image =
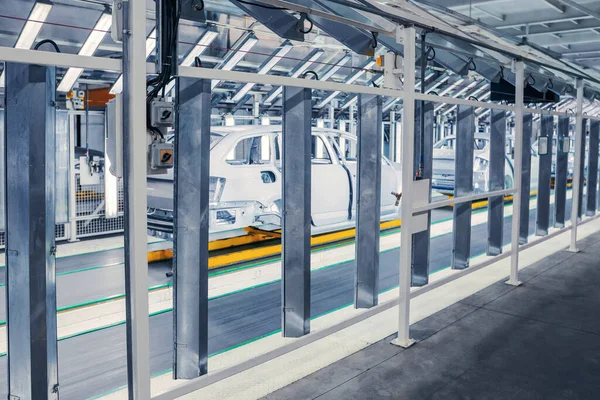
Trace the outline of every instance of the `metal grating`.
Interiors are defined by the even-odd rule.
[[[121,179],[118,183],[118,216],[115,218],[105,218],[105,210],[104,175],[99,175],[99,184],[89,185],[82,185],[80,181],[80,176],[78,172],[76,175],[76,213],[75,218],[77,226],[77,236],[90,236],[121,232],[124,228],[124,222],[123,213],[124,209],[123,186]]]

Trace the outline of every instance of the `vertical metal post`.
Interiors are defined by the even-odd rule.
[[[5,178],[5,169],[6,163],[5,156],[6,152],[5,150],[6,146],[5,137],[5,111],[3,108],[0,112],[0,164],[1,168],[4,168],[0,174],[0,232],[6,232],[6,223],[5,218],[6,214],[5,209],[5,200],[6,196],[5,191],[6,187]],[[4,77],[0,78],[0,79],[4,79]]]
[[[33,65],[5,63],[6,92],[5,145],[5,182],[6,260],[6,292],[8,339],[8,390],[10,399],[58,399],[57,325],[56,320],[55,237],[55,68]]]
[[[519,243],[524,244],[528,242],[529,228],[529,205],[531,182],[531,147],[533,123],[532,114],[528,113],[523,116],[522,148],[521,181],[521,191],[520,206],[521,210],[520,215]]]
[[[565,218],[566,200],[567,182],[568,156],[570,144],[569,143],[569,131],[570,117],[559,117],[557,125],[557,147],[554,190],[555,188],[555,205],[554,203],[555,213],[554,226],[558,228],[563,228],[565,225]],[[563,145],[566,138],[567,144],[565,149]]]
[[[382,101],[380,96],[360,94],[358,112],[358,152],[356,237],[355,290],[354,302],[356,308],[369,308],[378,304],[379,274],[379,252],[381,196],[382,133]]]
[[[592,216],[596,214],[597,200],[598,167],[599,147],[600,121],[596,120],[590,120],[589,147],[588,167],[587,190],[587,205],[586,216]]]
[[[402,121],[399,121],[395,123],[395,134],[396,138],[395,153],[396,154],[395,159],[396,162],[401,164],[402,162],[402,148],[403,134],[402,136],[403,125]]]
[[[175,141],[174,202],[174,255],[173,259],[174,303],[173,308],[174,328],[174,358],[173,375],[175,379],[192,379],[207,373],[208,353],[208,253],[209,231],[209,187],[211,183],[216,187],[217,182],[209,183],[210,147],[211,81],[181,77],[177,79],[177,98],[178,112],[176,116],[177,136]]]
[[[537,209],[536,220],[536,235],[541,236],[547,235],[550,222],[550,200],[551,188],[552,150],[554,123],[554,117],[551,115],[541,115],[541,126],[540,135],[538,139],[539,172],[538,179]],[[542,144],[545,146],[545,153],[539,155]]]
[[[490,148],[489,155],[489,191],[493,191],[505,189],[505,155],[506,131],[506,112],[503,110],[498,110],[492,109],[491,114]],[[503,243],[504,201],[504,196],[491,196],[488,201],[488,221],[487,228],[488,232],[487,251],[487,255],[492,256],[498,255],[502,253]]]
[[[521,212],[521,204],[523,199],[522,176],[522,171],[523,151],[529,151],[529,149],[523,149],[524,88],[524,63],[518,60],[515,64],[515,90],[514,145],[514,184],[515,192],[513,196],[513,208],[511,236],[511,259],[510,276],[507,284],[517,286],[521,284],[518,279],[519,243]],[[525,199],[529,198],[528,193],[525,193]]]
[[[260,106],[262,97],[263,96],[259,94],[255,94],[253,97],[253,106],[252,113],[254,118],[253,121],[253,125],[259,125],[261,124],[260,117]]]
[[[418,179],[429,179],[429,201],[431,201],[431,186],[433,155],[433,104],[429,102],[416,101],[415,141],[420,142],[420,153],[415,152],[415,156],[421,159],[421,175]],[[411,282],[412,286],[423,286],[428,283],[430,250],[430,241],[431,211],[427,213],[427,229],[413,234],[412,239],[412,243]],[[415,175],[419,170],[415,169]]]
[[[402,216],[401,242],[399,276],[399,322],[398,337],[392,343],[402,347],[410,347],[414,342],[409,336],[410,320],[410,301],[412,248],[411,244],[413,225],[413,180],[414,172],[412,167],[414,160],[415,88],[415,28],[411,26],[402,28],[402,41],[404,48],[404,91],[402,121],[402,161],[404,166],[409,166],[402,169],[403,195],[401,212]]]
[[[310,268],[311,206],[311,109],[312,90],[303,88],[283,87],[282,177],[283,181],[282,186],[283,215],[282,222],[282,333],[284,337],[300,337],[310,332],[310,293],[311,289]]]
[[[396,162],[396,119],[395,111],[391,110],[389,118],[390,122],[389,129],[389,140],[388,153],[388,157],[391,161]]]
[[[355,135],[356,135],[357,129],[357,125],[355,117],[357,105],[356,104],[352,104],[349,108],[349,120],[350,128],[349,132]]]
[[[583,162],[582,146],[581,143],[586,139],[583,136],[583,119],[582,115],[584,88],[584,83],[582,79],[577,79],[576,84],[577,89],[576,108],[575,148],[574,173],[572,184],[572,192],[573,196],[572,203],[571,226],[571,235],[570,246],[568,251],[573,252],[577,252],[577,223],[579,212],[581,179],[582,175],[581,166]]]
[[[68,228],[69,230],[68,239],[71,243],[77,241],[77,224],[76,217],[77,213],[76,192],[77,192],[76,185],[76,172],[73,160],[75,160],[75,116],[70,113],[68,117],[69,121],[69,191],[68,195],[69,201],[68,207],[69,219]]]
[[[585,176],[585,167],[586,141],[587,143],[586,135],[587,125],[588,119],[582,119],[582,134],[582,139],[579,143],[581,150],[582,158],[579,167],[580,174],[579,177],[579,190],[578,207],[578,211],[577,215],[579,220],[581,220],[583,209],[584,188]]]
[[[334,129],[335,123],[335,109],[337,101],[336,100],[332,100],[329,104],[328,109],[328,117],[329,127],[330,129]]]
[[[123,133],[124,203],[125,273],[128,393],[131,400],[150,399],[149,315],[148,288],[147,238],[146,210],[147,206],[146,191],[146,168],[147,164],[146,145],[146,77],[142,71],[146,70],[145,44],[146,24],[146,3],[138,1],[126,1],[124,5],[124,25],[126,33],[123,40],[123,75],[124,79],[123,102]]]
[[[457,111],[457,131],[455,151],[455,183],[454,193],[456,197],[467,195],[473,192],[474,137],[475,126],[474,117],[474,107],[459,105]],[[472,201],[459,204],[455,204],[453,208],[453,240],[452,269],[464,269],[468,267],[469,263],[471,247],[471,227]]]

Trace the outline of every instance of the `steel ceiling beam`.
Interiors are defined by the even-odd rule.
[[[249,1],[244,3],[234,0],[230,0],[235,6],[254,18],[266,27],[281,37],[286,39],[298,41],[304,41],[304,34],[300,30],[298,24],[300,20],[287,12],[279,9],[270,8],[266,5],[258,1],[253,1],[251,5]]]
[[[495,29],[501,29],[518,28],[526,25],[549,24],[563,22],[568,22],[574,20],[589,19],[593,17],[572,9],[569,9],[563,14],[558,17],[555,11],[549,9],[546,11],[540,11],[533,14],[531,13],[521,13],[508,16],[504,24],[497,25]]]
[[[314,49],[290,72],[289,76],[293,78],[297,78],[303,74],[324,52],[323,50],[319,49]],[[282,87],[276,87],[269,92],[265,98],[264,103],[269,103],[274,104],[276,98],[280,95],[282,91]]]
[[[506,14],[497,14],[493,12],[487,10],[482,7],[477,6],[473,6],[473,8],[497,20],[501,21],[505,21],[506,19]]]
[[[572,0],[554,0],[575,9],[595,19],[600,21],[600,12],[597,12]],[[548,1],[550,0],[545,0]]]
[[[540,25],[540,27],[535,26],[529,27],[528,37],[552,34],[561,34],[581,32],[585,32],[590,31],[590,29],[600,29],[600,22],[590,18],[582,21],[577,25],[573,25],[570,21],[549,25]],[[525,37],[525,33],[516,35],[518,37]]]
[[[440,20],[435,21],[426,18],[421,20],[413,15],[409,15],[402,10],[369,0],[363,0],[362,5],[346,0],[328,0],[334,3],[340,4],[353,9],[383,17],[394,23],[402,25],[409,24],[419,28],[429,30],[433,29],[445,35],[477,46],[481,48],[515,58],[522,59],[530,63],[549,68],[545,63],[523,51],[519,51],[497,43],[492,43],[488,40],[481,41],[473,38],[468,34]],[[311,17],[317,16],[332,21],[344,21],[351,26],[364,28],[362,23],[308,7],[283,0],[263,0],[263,2],[291,10],[308,13]],[[600,80],[574,68],[565,68],[559,65],[555,65],[551,68],[577,78],[581,78],[599,84]],[[395,33],[369,25],[366,29],[388,36],[395,37]]]
[[[562,5],[560,0],[544,0],[545,3],[555,10],[561,13],[565,13],[566,12],[566,8],[564,4],[563,3]]]
[[[597,33],[593,34],[594,33],[587,31],[589,32],[579,32],[562,35],[557,37],[553,35],[548,35],[542,38],[538,38],[536,41],[537,44],[543,46],[555,46],[572,44],[595,43],[600,43],[600,38]]]
[[[334,39],[343,44],[356,53],[371,56],[373,56],[377,42],[373,37],[371,33],[351,25],[346,24],[313,14],[308,18],[313,24],[325,32]],[[319,2],[311,0],[296,0],[296,3],[314,10],[330,12],[332,11],[324,7]],[[377,28],[373,26],[371,29],[375,30]]]

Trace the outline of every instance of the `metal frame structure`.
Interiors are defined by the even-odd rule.
[[[206,374],[208,370],[208,294],[209,199],[210,178],[209,174],[210,146],[210,107],[211,86],[209,81],[179,78],[176,85],[178,110],[176,117],[178,133],[175,152],[174,207],[174,224],[176,233],[174,237],[173,279],[174,283],[174,364],[173,376],[177,379],[191,379]]]
[[[567,112],[524,107],[525,69],[523,58],[531,59],[527,54],[510,54],[514,59],[515,105],[508,105],[415,92],[416,27],[407,23],[390,31],[379,27],[371,30],[393,38],[403,46],[403,90],[382,88],[292,77],[196,67],[180,67],[178,77],[191,86],[206,84],[211,80],[283,86],[284,100],[283,169],[301,169],[302,177],[284,172],[284,220],[283,224],[284,258],[282,265],[282,320],[283,334],[288,337],[299,337],[285,346],[233,367],[190,381],[154,399],[168,399],[177,397],[261,363],[397,305],[399,314],[398,337],[393,343],[406,348],[414,343],[410,337],[410,299],[506,257],[511,256],[509,285],[519,285],[519,243],[522,209],[529,199],[523,188],[524,160],[524,113],[569,117]],[[413,166],[415,158],[415,101],[454,105],[472,121],[476,107],[515,114],[515,180],[513,188],[495,188],[485,193],[472,193],[467,185],[456,193],[457,197],[443,201],[421,200],[416,194],[422,185],[414,179],[413,168],[403,168],[403,193],[399,299],[391,302],[377,305],[377,275],[372,268],[366,271],[369,291],[362,293],[357,289],[356,307],[372,307],[349,320],[313,334],[309,334],[310,312],[310,253],[308,249],[310,226],[310,112],[311,90],[352,93],[359,95],[361,105],[360,116],[381,125],[381,95],[403,100],[401,145],[403,165]],[[123,73],[124,113],[125,268],[126,276],[128,391],[131,399],[152,399],[150,377],[147,250],[146,235],[146,169],[145,136],[146,107],[145,76],[140,70],[152,75],[155,71],[154,64],[146,62],[145,45],[146,3],[129,1],[125,4],[124,62],[114,59],[7,48],[0,48],[0,59],[6,62],[108,70]],[[450,205],[461,211],[476,200],[501,197],[513,194],[511,250],[484,263],[453,274],[446,279],[425,286],[411,295],[412,236],[430,223],[423,215],[432,210]],[[576,251],[578,205],[582,162],[582,146],[576,145],[573,187],[573,209],[571,226],[548,234],[542,241],[570,228],[571,232],[571,251]],[[379,229],[359,211],[358,258],[362,256],[360,245],[368,246],[367,267],[376,267],[378,253],[373,254],[375,243],[364,238],[377,235],[361,229]],[[374,175],[359,166],[359,184],[377,192],[361,200],[367,211],[377,204],[379,171]],[[373,140],[359,140],[359,156],[375,156],[375,162],[380,166],[381,146],[379,129],[369,130]],[[576,144],[582,142],[584,82],[581,75],[573,73],[577,79]],[[183,372],[176,376],[188,378],[206,373],[205,337],[197,337],[198,352],[191,373]],[[287,7],[356,26],[358,22],[280,0],[265,0],[270,4]],[[199,291],[201,305],[190,307],[192,313],[205,310],[206,287],[203,272],[191,289]],[[208,171],[204,170],[192,184],[199,190],[206,190]],[[395,25],[406,20],[390,7],[384,7],[386,16],[391,16]],[[470,122],[459,129],[468,139],[476,127]],[[454,30],[442,29],[449,37],[467,39]],[[468,267],[468,250],[462,253],[460,268]],[[202,128],[206,128],[211,111],[203,110]],[[201,251],[205,241],[201,234],[193,244]],[[56,288],[51,277],[44,277],[50,293]],[[463,149],[472,156],[474,150],[468,140]],[[201,96],[204,106],[208,101],[206,89]],[[200,143],[200,150],[207,154],[206,143]],[[203,198],[199,210],[206,210],[207,204]],[[199,229],[206,229],[201,221],[194,221]],[[359,137],[367,134],[361,123]],[[190,275],[189,268],[182,268],[179,272]],[[205,158],[197,167],[206,169]],[[39,300],[47,307],[51,306],[47,299]],[[599,117],[587,115],[586,118],[598,121]],[[48,340],[46,350],[56,342]],[[362,180],[375,178],[375,183]],[[304,152],[293,153],[303,147]]]
[[[382,100],[379,96],[367,95],[359,95],[358,142],[358,163],[356,203],[357,216],[356,231],[355,294],[354,302],[356,308],[369,308],[378,304],[379,286],[379,229],[380,221],[382,146],[383,142],[382,127]]]
[[[504,190],[505,150],[507,124],[506,117],[506,112],[502,110],[494,110],[491,112],[490,135],[490,191]],[[495,196],[488,199],[488,238],[487,255],[494,256],[498,255],[502,253],[504,234],[504,196]]]
[[[35,399],[39,398],[58,399],[58,357],[56,307],[55,230],[55,194],[54,190],[55,174],[55,68],[36,65],[8,63],[5,69],[7,93],[11,100],[7,104],[5,124],[5,184],[6,202],[5,210],[6,232],[6,288],[8,353],[8,397],[18,399]]]
[[[283,213],[282,230],[282,314],[282,332],[285,337],[299,337],[310,333],[310,301],[311,297],[310,254],[311,198],[311,162],[310,158],[312,137],[311,132],[311,89],[283,87],[284,104],[282,144],[283,183],[282,188]]]

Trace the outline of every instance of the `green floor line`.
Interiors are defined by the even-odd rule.
[[[209,359],[217,355],[223,354],[236,349],[281,332],[281,329],[275,330],[232,346],[209,355]],[[314,316],[310,318],[311,321],[317,318],[319,318],[354,305],[354,302],[351,302]],[[98,399],[126,388],[126,385],[90,398],[90,400],[94,399]],[[167,374],[172,373],[172,369],[168,369],[152,375],[152,378],[156,378]],[[451,264],[430,272],[431,275],[451,268]],[[124,324],[126,322],[121,322],[105,327],[98,328],[90,331],[89,333],[103,329],[106,329],[118,325]],[[380,295],[399,288],[399,284],[379,292]],[[470,259],[478,257],[486,254],[486,252],[480,252],[470,257]],[[172,308],[170,308],[154,314],[156,315],[172,311]],[[533,233],[527,236],[528,238],[536,235]],[[0,357],[7,355],[4,352]],[[213,298],[224,297],[220,295]],[[72,336],[80,336],[80,334]],[[154,316],[151,313],[150,316]]]

